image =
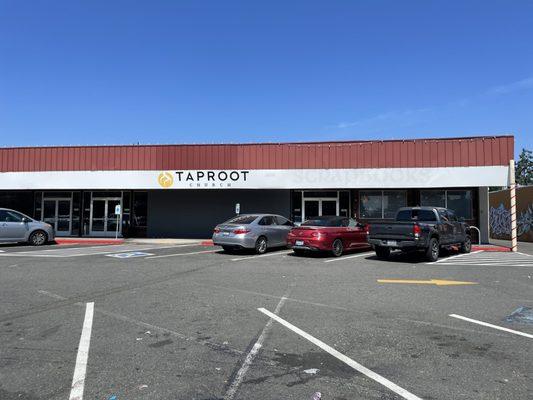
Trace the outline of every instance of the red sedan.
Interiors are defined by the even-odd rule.
[[[357,222],[352,218],[332,216],[324,216],[322,217],[315,217],[302,223],[299,227],[293,227],[288,235],[288,247],[293,249],[296,254],[301,254],[307,251],[330,251],[334,256],[338,257],[342,255],[344,251],[355,249],[368,248],[370,247],[367,240],[368,229],[366,225]]]

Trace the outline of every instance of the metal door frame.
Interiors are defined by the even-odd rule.
[[[319,205],[318,212],[319,212],[319,216],[322,216],[322,202],[325,201],[335,201],[336,203],[336,215],[339,216],[339,197],[314,197],[306,198],[302,195],[302,221],[303,223],[306,219],[305,212],[305,202],[307,201],[311,202],[312,201],[318,201]]]
[[[122,233],[122,205],[123,201],[122,197],[93,197],[93,194],[91,193],[90,209],[89,232],[89,236],[113,236],[117,233],[114,229],[112,232],[107,230],[107,225],[109,209],[109,201],[119,201],[121,208],[121,212],[120,216],[118,220],[119,230],[118,232],[120,236]],[[105,201],[104,214],[104,229],[101,231],[93,231],[93,201]]]
[[[72,228],[73,206],[73,201],[72,197],[45,197],[43,192],[42,196],[41,217],[41,221],[44,221],[44,201],[55,201],[55,206],[54,215],[55,213],[54,222],[54,226],[53,226],[56,236],[70,236],[72,233]],[[69,216],[69,227],[68,231],[58,231],[57,227],[58,225],[58,201],[69,201],[70,205]]]

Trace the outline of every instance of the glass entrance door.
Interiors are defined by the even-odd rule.
[[[121,223],[122,215],[115,215],[115,208],[117,205],[121,205],[121,198],[93,198],[91,201],[90,234],[97,236],[115,236],[118,222],[118,233],[121,234]]]
[[[321,216],[335,216],[339,215],[339,204],[338,199],[304,199],[303,202],[304,203],[302,217],[302,221],[304,221],[314,217]]]
[[[43,201],[41,220],[52,225],[57,236],[67,236],[71,234],[72,222],[72,199],[52,198],[45,198]]]

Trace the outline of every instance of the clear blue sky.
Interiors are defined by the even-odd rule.
[[[515,133],[518,147],[533,148],[533,2],[529,1],[300,1],[84,1],[0,1],[0,145],[155,143],[194,143],[409,138]]]

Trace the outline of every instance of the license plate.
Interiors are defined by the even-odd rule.
[[[296,242],[295,240],[295,245],[300,246],[304,245],[304,241],[298,240]]]
[[[397,241],[387,241],[386,244],[390,246],[395,246],[397,245]]]
[[[223,234],[222,232],[223,236],[229,236],[229,232],[223,232]]]

